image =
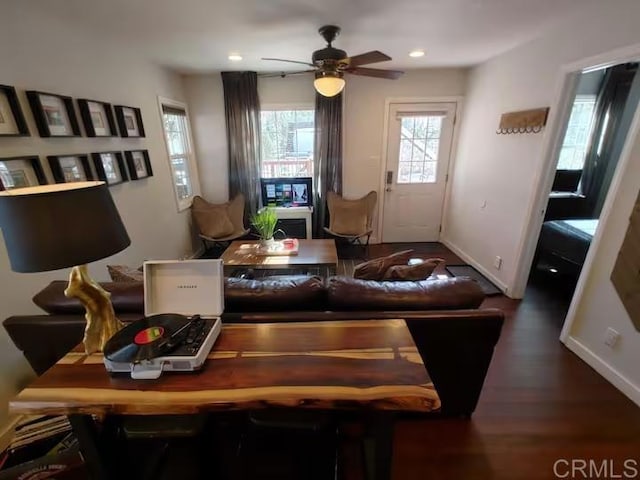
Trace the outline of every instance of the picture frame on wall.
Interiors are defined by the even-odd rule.
[[[56,155],[47,157],[52,174],[56,183],[67,183],[89,181],[94,180],[87,155],[75,155]]]
[[[17,93],[14,87],[6,85],[0,85],[0,136],[31,136],[18,99]]]
[[[0,190],[9,190],[19,188],[33,187],[39,185],[43,185],[47,184],[46,178],[38,157],[39,156],[25,156],[19,157],[0,158]]]
[[[129,175],[132,180],[139,180],[153,176],[153,173],[148,152],[148,150],[133,150],[124,152],[127,165],[129,171]]]
[[[114,114],[110,103],[86,99],[78,99],[77,101],[81,118],[83,122],[87,137],[113,137],[118,135]]]
[[[113,151],[109,152],[102,152],[92,153],[93,162],[98,179],[105,182],[110,186],[117,185],[129,180],[125,167],[122,153],[117,151]]]
[[[72,97],[37,91],[27,91],[26,93],[37,127],[41,137],[76,137],[81,135],[79,125],[76,117]]]
[[[141,111],[139,108],[117,105],[114,108],[121,137],[128,138],[140,138],[145,137],[145,133],[142,118]]]

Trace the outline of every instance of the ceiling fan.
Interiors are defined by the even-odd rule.
[[[331,97],[340,93],[345,86],[344,73],[387,79],[397,79],[405,72],[394,70],[385,70],[369,68],[365,68],[361,66],[391,60],[389,56],[379,51],[371,51],[356,56],[348,57],[346,51],[332,47],[332,43],[340,32],[340,27],[333,25],[324,25],[318,31],[327,43],[327,47],[313,52],[311,62],[272,58],[262,58],[262,60],[292,63],[305,65],[313,68],[307,70],[292,72],[283,72],[276,74],[265,74],[261,76],[284,76],[315,72],[314,86],[317,92],[324,96]]]

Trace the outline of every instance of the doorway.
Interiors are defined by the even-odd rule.
[[[635,113],[640,101],[640,76],[638,72],[638,63],[624,63],[613,66],[582,72],[579,76],[569,115],[563,131],[563,137],[558,154],[553,184],[548,198],[528,284],[537,284],[563,297],[567,304],[573,295],[591,243],[599,224],[599,218],[623,149]]]
[[[440,237],[442,217],[452,144],[456,104],[447,102],[437,103],[389,103],[387,130],[387,144],[385,172],[385,191],[383,199],[382,241],[386,243],[401,242],[437,242]]]

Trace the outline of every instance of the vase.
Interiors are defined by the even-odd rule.
[[[272,237],[268,239],[260,239],[260,247],[266,249],[270,248],[271,247],[275,244],[275,241],[273,237]]]

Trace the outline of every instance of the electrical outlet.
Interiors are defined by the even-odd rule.
[[[494,265],[495,269],[500,270],[502,265],[502,259],[500,256],[496,256],[494,260]]]
[[[604,343],[606,345],[611,348],[614,348],[617,343],[618,343],[620,336],[619,332],[618,332],[612,328],[608,328],[605,334]]]

